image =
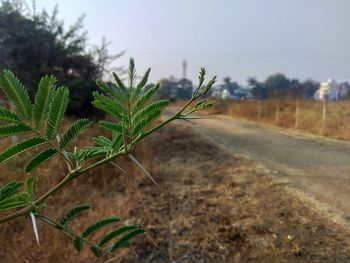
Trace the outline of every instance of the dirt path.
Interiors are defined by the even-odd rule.
[[[226,116],[218,116],[204,121],[197,121],[195,126],[196,130],[210,137],[219,144],[224,146],[232,152],[244,154],[263,164],[269,168],[275,170],[278,176],[286,179],[294,186],[302,190],[316,200],[326,205],[328,211],[337,213],[350,222],[350,143],[313,137],[294,133],[288,133],[276,128],[268,126],[240,120],[235,120]]]

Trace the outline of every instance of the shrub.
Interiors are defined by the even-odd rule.
[[[203,98],[215,82],[216,77],[210,80],[207,85],[203,86],[206,73],[204,69],[200,70],[198,87],[194,91],[189,101],[176,113],[162,122],[155,124],[155,120],[159,118],[162,112],[169,104],[168,100],[151,101],[159,88],[158,84],[144,91],[148,80],[150,69],[146,72],[139,82],[135,82],[136,77],[134,61],[130,58],[129,71],[129,84],[124,84],[117,75],[113,73],[115,83],[111,85],[98,80],[95,82],[101,91],[93,93],[93,106],[110,115],[114,121],[99,120],[99,126],[111,133],[111,137],[99,136],[91,138],[96,146],[74,147],[74,140],[88,128],[92,122],[88,119],[80,119],[74,122],[65,132],[61,133],[61,127],[69,99],[69,90],[66,86],[56,87],[56,79],[52,76],[46,76],[41,79],[34,102],[31,101],[26,89],[11,71],[4,70],[0,77],[0,88],[15,107],[15,112],[0,106],[0,137],[17,136],[24,136],[23,140],[0,153],[0,165],[23,153],[36,149],[41,151],[27,163],[24,170],[28,175],[32,175],[36,168],[43,165],[55,156],[59,156],[66,164],[68,172],[65,177],[40,197],[36,191],[38,181],[36,176],[31,176],[23,181],[11,181],[0,188],[0,212],[6,211],[0,222],[3,223],[25,215],[30,215],[36,239],[39,244],[39,235],[36,220],[40,220],[50,225],[71,238],[74,246],[80,252],[85,245],[89,246],[95,256],[99,257],[106,253],[112,253],[122,247],[129,246],[129,241],[136,236],[146,232],[140,225],[127,225],[117,226],[121,219],[116,216],[103,218],[87,227],[81,234],[71,228],[70,221],[80,219],[76,217],[90,209],[90,205],[86,203],[77,205],[65,212],[61,218],[56,220],[48,217],[44,212],[48,204],[48,198],[64,187],[69,187],[68,183],[91,170],[104,164],[111,163],[120,156],[126,156],[148,177],[156,184],[152,177],[132,155],[134,147],[143,139],[174,120],[192,120],[194,112],[210,109],[214,105]],[[104,227],[114,225],[115,229],[106,234],[96,243],[92,241],[91,236]]]

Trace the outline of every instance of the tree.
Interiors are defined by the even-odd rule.
[[[231,78],[229,77],[225,77],[223,80],[224,83],[222,85],[222,90],[226,90],[225,89],[232,95],[235,94],[235,91],[240,88],[238,84],[236,83],[238,82],[231,82]]]
[[[303,98],[303,87],[301,83],[300,83],[298,79],[291,79],[289,85],[287,92],[287,97],[294,99],[299,98]]]
[[[313,99],[314,97],[315,92],[317,91],[320,85],[320,83],[310,79],[308,79],[302,83],[303,91],[303,97],[306,99]]]
[[[265,84],[260,82],[254,77],[249,77],[247,80],[249,86],[251,90],[252,94],[253,97],[259,99],[267,99],[268,95],[267,96],[267,91],[264,85]]]
[[[161,98],[166,98],[172,101],[175,101],[177,97],[177,83],[176,79],[172,78],[168,78],[170,79],[163,79],[159,81],[160,85],[160,90],[159,88],[158,96]]]
[[[91,104],[92,99],[91,93],[96,90],[95,80],[102,77],[102,73],[106,72],[109,64],[117,56],[112,56],[107,52],[108,42],[103,41],[101,47],[94,49],[95,53],[90,53],[86,50],[87,42],[87,35],[83,28],[83,24],[84,16],[81,16],[75,23],[65,30],[64,23],[57,18],[58,12],[57,5],[50,16],[45,10],[38,14],[32,12],[29,16],[16,1],[3,1],[0,7],[0,69],[9,68],[14,72],[22,79],[28,90],[31,97],[33,97],[37,88],[36,83],[40,80],[43,75],[48,75],[52,74],[56,76],[59,84],[64,84],[70,87],[71,99],[68,109],[68,114],[85,115],[95,111]]]
[[[290,86],[290,81],[285,75],[280,73],[276,73],[276,74],[270,76],[265,80],[264,85],[266,87],[267,93],[269,98],[279,98],[284,97],[288,94],[288,90]]]

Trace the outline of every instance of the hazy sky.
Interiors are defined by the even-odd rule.
[[[135,58],[138,73],[142,73],[148,66],[152,67],[151,79],[155,80],[172,75],[179,78],[182,74],[182,60],[188,60],[188,78],[195,80],[200,66],[206,67],[209,75],[218,75],[220,80],[225,76],[229,76],[243,84],[248,76],[255,76],[262,80],[269,74],[281,72],[292,78],[324,80],[331,77],[339,81],[350,81],[350,0],[344,0],[171,0],[59,0],[36,0],[38,8],[46,7],[49,12],[57,2],[59,6],[59,17],[65,20],[67,25],[71,24],[82,14],[86,14],[85,26],[91,43],[98,44],[103,36],[112,41],[111,52],[126,51],[126,55],[117,61],[117,64],[126,64],[130,56]]]

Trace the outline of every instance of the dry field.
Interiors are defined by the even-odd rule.
[[[313,134],[325,136],[339,139],[350,140],[350,101],[327,102],[326,107],[326,117],[324,122],[323,119],[323,102],[315,101],[299,101],[299,102],[290,100],[280,101],[267,100],[267,101],[250,101],[219,101],[211,112],[214,113],[226,114],[238,118],[261,122],[286,128],[290,128]],[[298,102],[298,111],[295,110]],[[278,111],[277,116],[276,118],[276,112]]]
[[[268,170],[251,160],[230,153],[215,144],[209,139],[190,129],[188,125],[176,124],[164,129],[147,139],[136,149],[135,156],[142,161],[160,185],[159,189],[135,169],[127,159],[120,159],[116,162],[128,172],[128,176],[117,171],[112,165],[108,165],[82,176],[70,186],[57,194],[49,201],[61,209],[48,208],[48,213],[57,218],[62,214],[64,209],[84,201],[93,203],[93,209],[82,220],[85,224],[103,216],[116,214],[132,223],[141,223],[147,230],[147,235],[136,238],[131,249],[125,248],[112,257],[95,260],[89,251],[85,250],[79,255],[66,237],[45,225],[39,223],[41,246],[37,246],[33,235],[29,218],[22,218],[0,226],[0,262],[133,262],[294,262],[350,262],[350,236],[347,228],[330,220],[310,204],[293,194],[286,185],[273,179]],[[65,167],[55,158],[49,165],[36,171],[42,192],[64,175]],[[2,185],[7,180],[26,177],[20,170],[28,156],[22,156],[2,169],[0,180]],[[79,143],[86,144],[83,138]],[[76,229],[83,229],[78,224]],[[0,148],[7,147],[2,144]]]

